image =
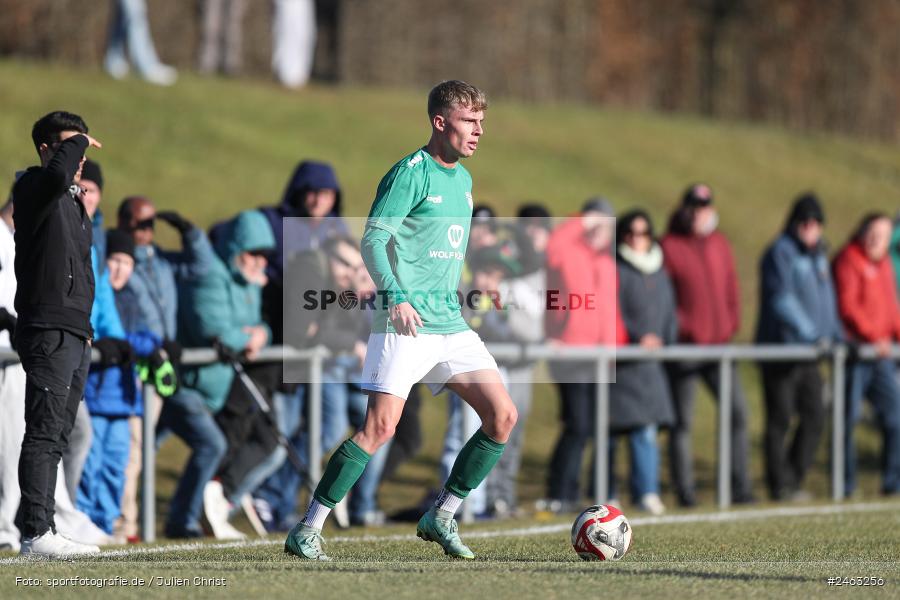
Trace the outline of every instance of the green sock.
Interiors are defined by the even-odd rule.
[[[505,445],[492,439],[479,428],[462,449],[456,459],[444,488],[453,494],[461,498],[466,498],[472,489],[476,488],[480,484],[495,465],[504,451]]]
[[[329,460],[323,475],[314,492],[314,498],[323,505],[333,509],[337,503],[341,501],[362,474],[371,456],[356,444],[352,439],[347,439],[338,449]]]

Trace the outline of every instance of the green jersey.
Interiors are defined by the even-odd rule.
[[[417,327],[419,333],[446,334],[469,330],[462,316],[457,290],[464,263],[473,205],[471,176],[461,164],[448,168],[441,166],[422,148],[404,158],[391,168],[379,184],[376,197],[367,221],[367,230],[380,229],[391,235],[387,248],[391,271],[401,291],[400,298],[410,302],[422,319],[425,327]],[[375,302],[376,312],[372,330],[377,333],[394,332],[384,302]],[[376,282],[381,279],[373,273]]]

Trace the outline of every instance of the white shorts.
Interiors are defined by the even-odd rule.
[[[458,374],[481,370],[498,370],[497,364],[486,348],[480,337],[472,330],[450,334],[420,334],[416,337],[390,333],[373,333],[369,336],[365,361],[362,372],[361,385],[362,390],[387,393],[406,399],[412,386],[420,381],[428,385],[433,394],[441,393],[449,379]]]

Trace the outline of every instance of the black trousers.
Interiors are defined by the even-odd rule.
[[[17,333],[17,347],[26,376],[25,409],[26,428],[19,463],[18,473],[21,492],[20,512],[23,538],[41,536],[55,526],[54,522],[57,469],[63,452],[68,446],[69,438],[83,394],[91,355],[90,346],[86,340],[64,330],[29,328]]]
[[[581,496],[580,476],[582,472],[583,456],[584,450],[593,434],[595,395],[596,397],[596,384],[592,382],[567,382],[557,384],[560,395],[561,417],[563,428],[552,455],[548,477],[548,498],[566,501],[579,501]]]
[[[767,482],[772,499],[782,499],[786,493],[799,487],[814,459],[815,452],[823,430],[825,419],[825,409],[823,399],[823,383],[817,363],[769,363],[761,366],[766,407],[765,455],[766,461]],[[792,440],[787,440],[792,418],[798,416],[797,426]]]
[[[718,402],[719,364],[714,362],[683,362],[667,364],[667,373],[676,415],[676,421],[670,432],[669,440],[670,464],[675,490],[681,504],[692,504],[696,499],[695,479],[693,470],[692,431],[697,380],[701,379]],[[733,499],[737,502],[748,501],[752,496],[749,466],[749,453],[747,404],[737,369],[732,369],[731,425],[732,445],[731,451],[732,487]]]

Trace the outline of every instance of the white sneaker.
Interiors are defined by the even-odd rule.
[[[639,505],[640,509],[649,513],[654,516],[659,516],[665,513],[665,507],[658,494],[653,493],[649,493],[642,496]]]
[[[68,543],[82,549],[86,553],[100,553],[100,547],[96,544],[80,542],[58,532],[57,531],[56,537],[62,539]]]
[[[41,536],[23,539],[21,544],[20,555],[24,556],[54,558],[65,558],[73,556],[79,556],[99,553],[99,547],[73,542],[58,534],[49,531]]]
[[[212,480],[205,485],[203,499],[204,513],[214,536],[218,539],[246,539],[245,535],[231,525],[228,521],[228,517],[231,507],[224,495],[224,491],[220,481]]]

